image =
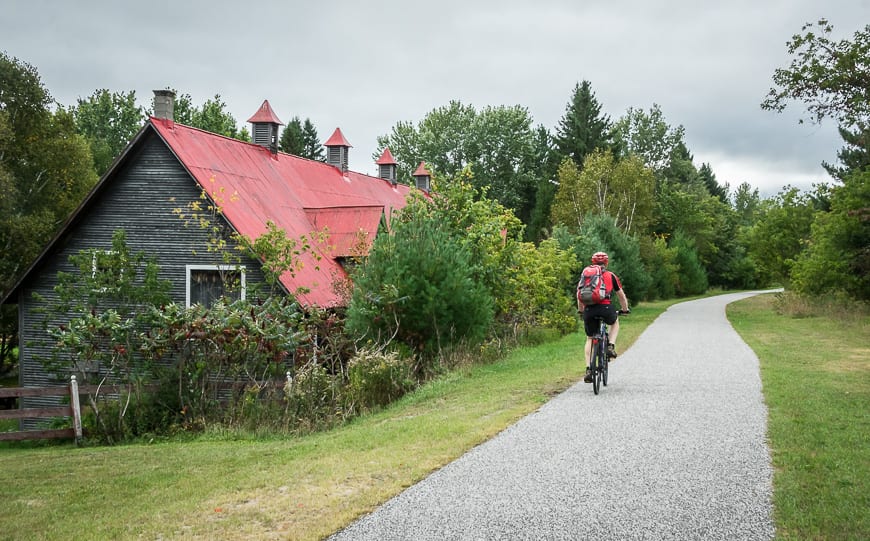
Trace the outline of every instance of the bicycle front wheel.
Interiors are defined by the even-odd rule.
[[[606,341],[600,341],[600,347],[599,358],[603,360],[601,365],[602,371],[602,385],[607,386],[608,382],[609,358],[607,345]]]

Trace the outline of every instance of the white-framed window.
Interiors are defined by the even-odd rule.
[[[229,265],[186,265],[186,306],[189,307],[195,304],[210,306],[220,298],[225,297],[232,300],[245,299],[246,287],[245,267]]]

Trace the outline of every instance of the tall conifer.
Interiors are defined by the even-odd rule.
[[[613,146],[609,133],[612,124],[608,115],[602,115],[601,106],[591,89],[591,83],[585,80],[580,84],[576,85],[563,117],[560,121],[554,139],[557,153],[560,158],[570,157],[576,164],[582,170],[584,158],[595,149],[607,150]]]

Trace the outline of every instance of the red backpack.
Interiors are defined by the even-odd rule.
[[[602,301],[611,297],[612,287],[612,281],[605,280],[603,275],[604,271],[602,267],[598,265],[589,265],[583,269],[577,288],[577,297],[583,305],[587,306],[601,303]]]

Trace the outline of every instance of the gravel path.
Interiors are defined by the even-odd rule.
[[[757,358],[725,319],[725,304],[755,294],[740,292],[671,306],[611,367],[609,384],[595,397],[589,384],[579,383],[489,441],[451,463],[329,539],[340,540],[554,540],[577,539],[620,540],[766,540],[774,538],[771,499],[772,468],[766,441],[766,407],[763,401]]]

